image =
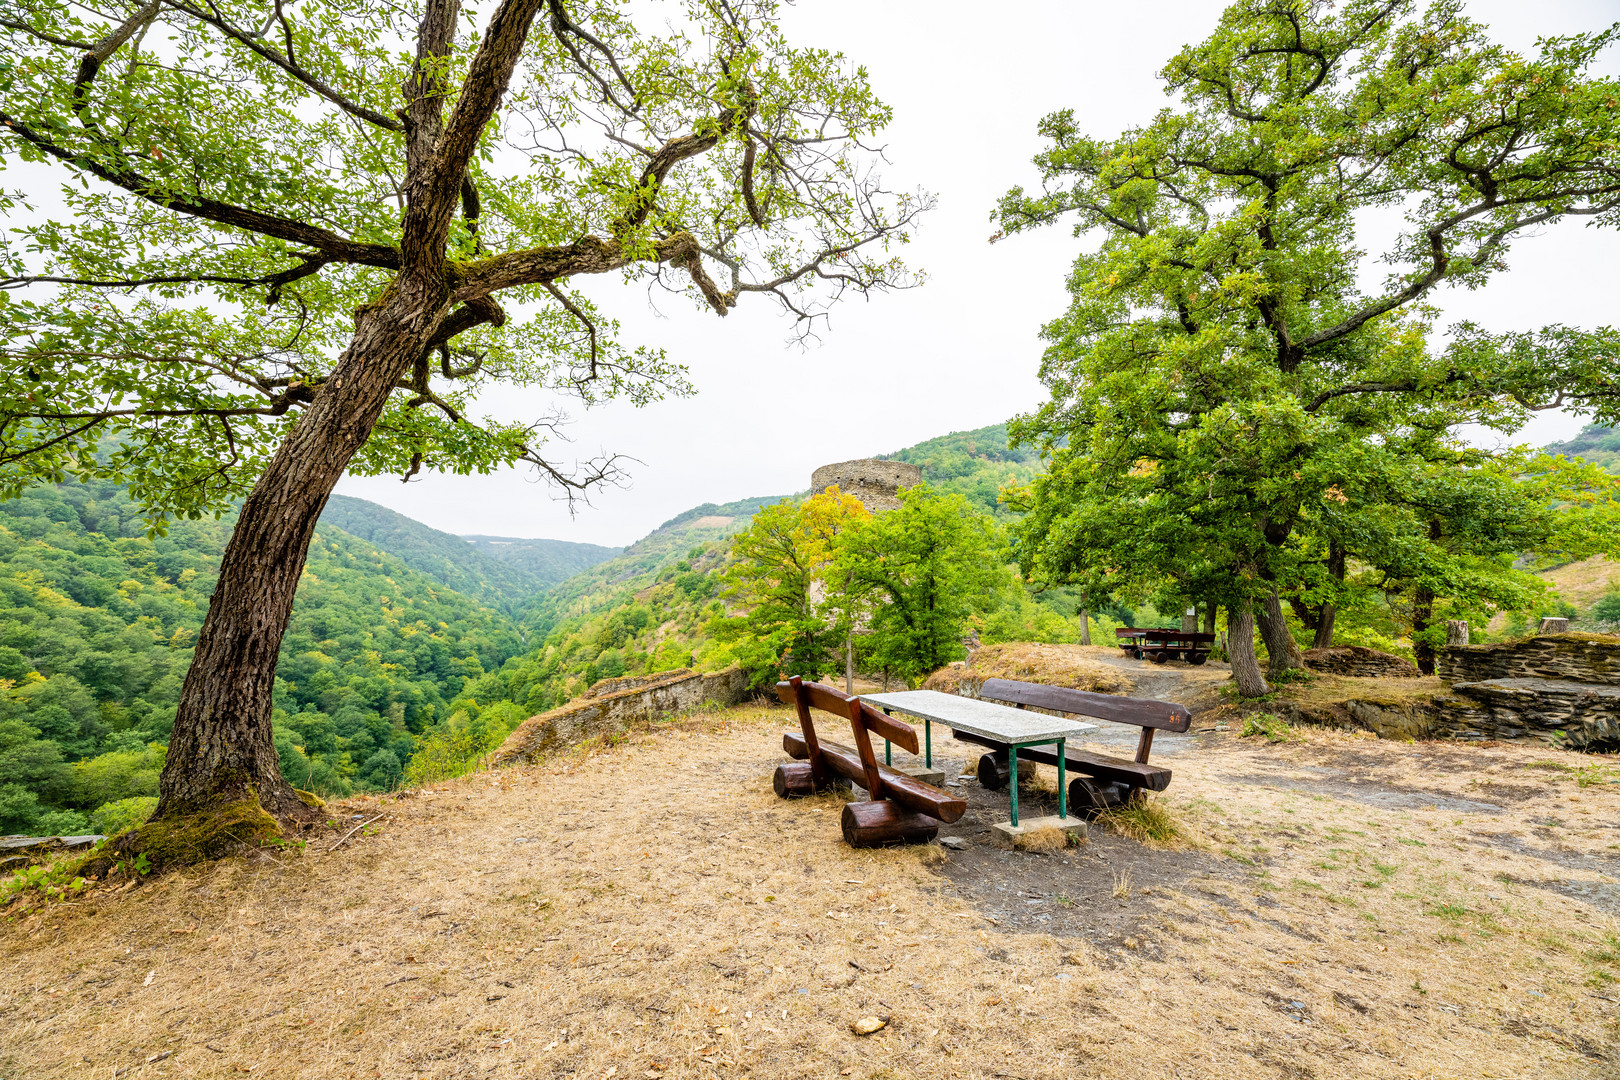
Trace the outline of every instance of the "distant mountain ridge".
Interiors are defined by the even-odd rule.
[[[549,584],[559,583],[597,564],[619,555],[625,548],[556,540],[464,534],[460,538],[482,554],[518,568]]]
[[[1574,439],[1545,445],[1544,450],[1549,453],[1581,458],[1610,472],[1620,473],[1620,430],[1598,425],[1587,425]]]
[[[472,539],[443,532],[380,505],[350,496],[332,495],[321,517],[322,523],[336,527],[375,546],[442,585],[512,614],[531,604],[548,589],[590,565],[616,553],[617,549],[549,540],[517,540],[512,543],[524,547],[511,558],[503,557],[497,544],[491,552]]]

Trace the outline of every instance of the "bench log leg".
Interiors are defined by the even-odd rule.
[[[885,844],[925,842],[934,839],[937,835],[940,822],[933,817],[908,811],[887,800],[846,803],[842,812],[841,825],[844,839],[852,847],[860,848],[880,846]]]
[[[773,775],[773,789],[780,798],[801,798],[832,790],[837,787],[848,788],[848,782],[837,776],[825,776],[819,790],[814,782],[811,766],[808,762],[791,762],[778,765]]]
[[[1114,806],[1120,805],[1121,801],[1113,784],[1099,782],[1092,778],[1078,776],[1068,784],[1068,797],[1070,812],[1089,819]]]
[[[1009,779],[1010,770],[1007,756],[985,753],[979,760],[976,771],[977,778],[982,787],[994,791],[1000,790],[1005,787]]]

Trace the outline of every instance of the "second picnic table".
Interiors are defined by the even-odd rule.
[[[1120,627],[1114,632],[1125,655],[1138,659],[1148,658],[1157,663],[1179,658],[1195,665],[1203,665],[1217,636],[1212,633],[1189,632],[1173,628],[1148,628]]]
[[[937,721],[951,728],[1005,743],[1009,749],[1011,805],[1011,823],[1015,828],[1019,822],[1017,769],[1019,748],[1055,743],[1058,775],[1059,818],[1068,819],[1065,740],[1098,729],[1095,725],[931,690],[916,690],[862,695],[860,699],[888,713],[898,713],[922,719],[925,725],[925,764],[931,768],[931,723]],[[885,757],[889,761],[890,753],[886,742]]]

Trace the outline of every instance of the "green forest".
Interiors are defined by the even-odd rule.
[[[684,667],[712,671],[749,658],[751,643],[727,632],[726,576],[737,566],[732,543],[762,509],[802,500],[804,494],[695,506],[624,550],[539,540],[470,543],[363,500],[335,496],[313,543],[279,661],[274,710],[275,741],[284,776],[298,787],[329,797],[429,781],[464,771],[525,718],[570,701],[599,679]],[[178,696],[233,518],[177,522],[153,538],[135,504],[116,485],[69,482],[35,489],[0,504],[0,816],[0,831],[35,833],[109,832],[150,811]],[[1004,523],[1018,517],[1001,496],[1039,475],[1039,458],[1008,446],[1004,424],[934,439],[887,456],[919,464],[930,487]],[[973,600],[967,622],[983,641],[1079,641],[1078,599],[1069,589],[1036,590],[1009,574]],[[1337,640],[1409,654],[1399,602],[1384,600],[1344,613]],[[1093,610],[1089,631],[1104,641],[1115,625],[1159,622],[1150,603]],[[1593,428],[1551,450],[1599,461],[1614,433]],[[547,581],[541,570],[571,561],[588,564],[561,581]],[[1550,598],[1545,610],[1585,615]]]
[[[667,522],[626,550],[550,541],[454,537],[362,499],[334,496],[312,544],[277,669],[273,730],[284,777],[301,788],[334,797],[459,772],[528,716],[564,703],[601,678],[687,666],[713,670],[732,662],[732,652],[711,633],[733,537],[759,510],[792,495],[699,506]],[[70,482],[35,488],[0,504],[0,829],[12,833],[112,832],[151,810],[176,703],[233,519],[173,522],[157,537],[121,487]],[[929,481],[990,510],[1000,484],[1033,474],[1033,461],[1007,449],[1004,426],[932,440],[894,456],[919,461]],[[1067,640],[1073,623],[1023,594],[995,605],[1025,633]]]

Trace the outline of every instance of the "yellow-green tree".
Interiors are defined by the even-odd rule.
[[[729,644],[738,662],[749,671],[754,685],[763,686],[782,675],[818,676],[834,665],[834,655],[849,630],[849,608],[827,590],[826,571],[834,558],[839,537],[852,526],[872,519],[860,501],[833,486],[801,503],[787,500],[756,513],[749,529],[736,535],[732,543],[733,564],[726,570],[723,600],[742,613],[714,620],[713,629],[718,637]]]

